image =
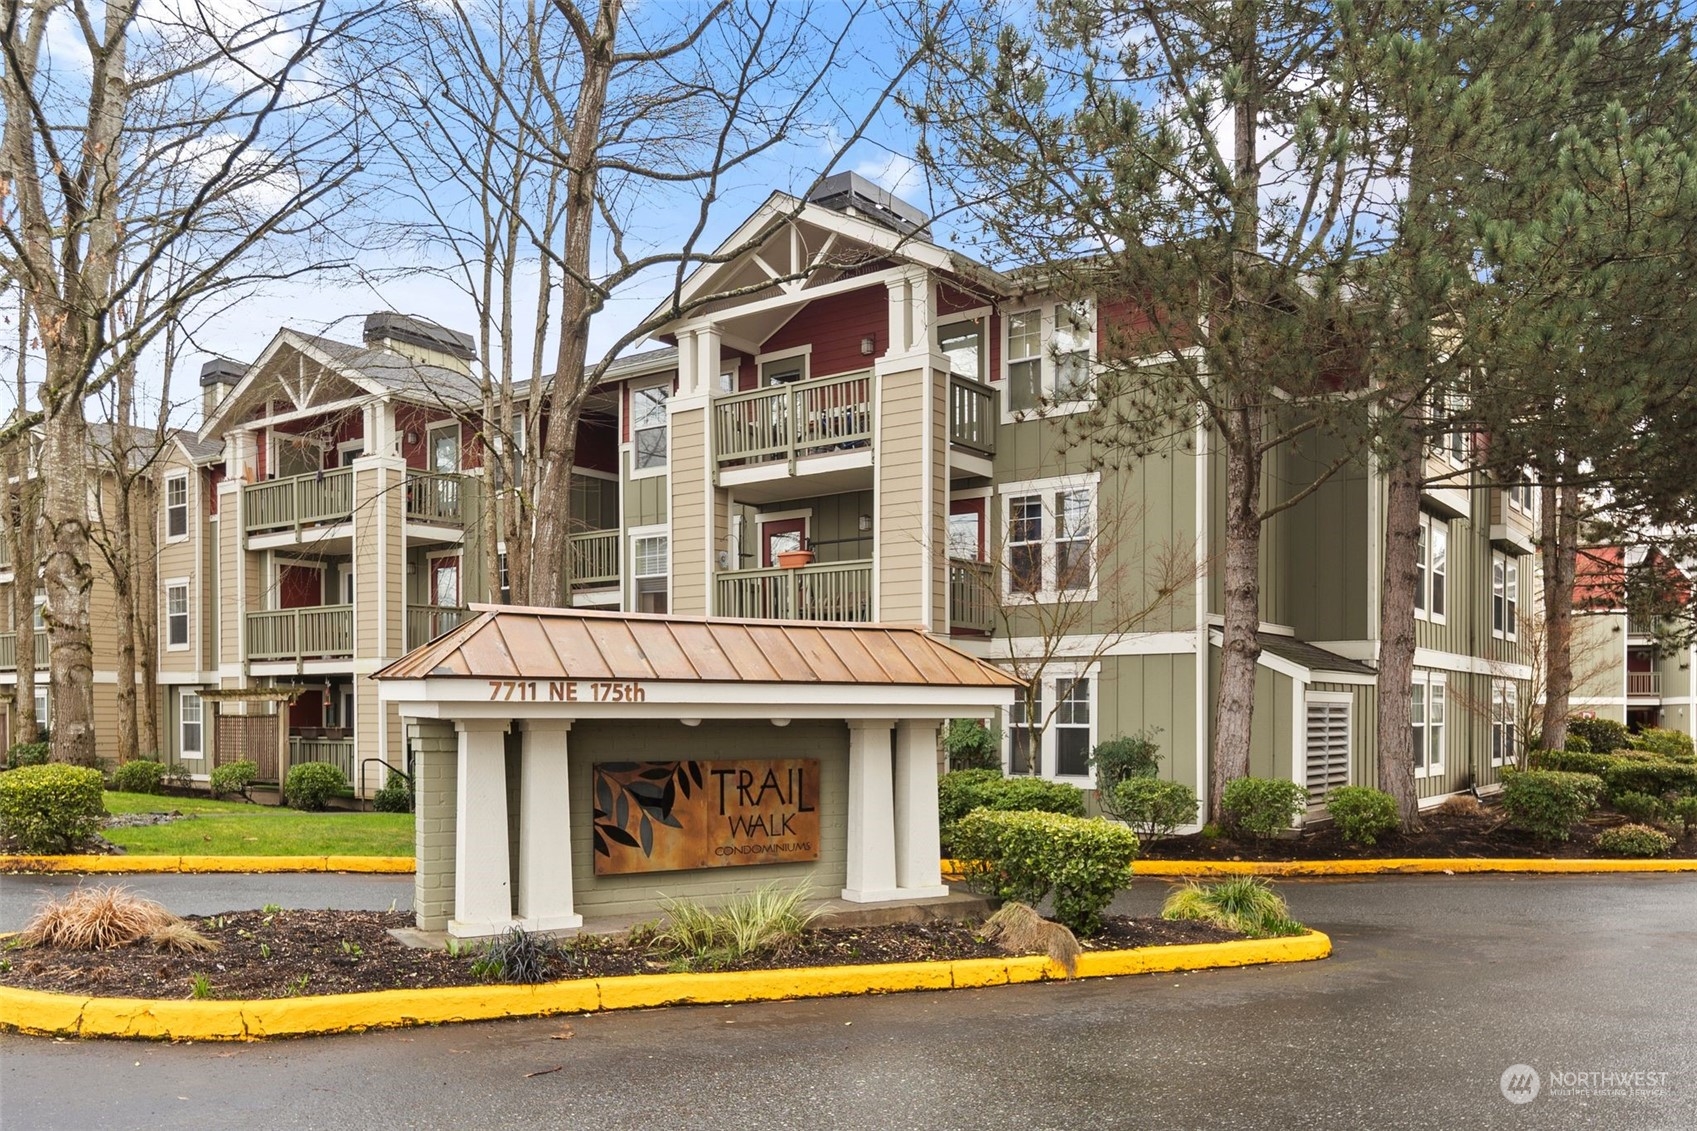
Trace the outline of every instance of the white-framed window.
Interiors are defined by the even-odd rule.
[[[45,617],[46,599],[45,594],[37,594],[33,600],[32,607],[32,627],[35,633],[41,633],[46,631]]]
[[[1008,764],[1009,774],[1034,773],[1050,778],[1088,781],[1092,775],[1089,756],[1096,743],[1097,728],[1095,699],[1098,680],[1094,666],[1073,667],[1062,665],[1035,678],[1030,703],[1022,692],[1007,714]]]
[[[1518,630],[1519,576],[1518,558],[1500,553],[1492,553],[1492,634],[1494,638],[1516,641]]]
[[[37,682],[34,693],[34,702],[35,716],[38,726],[51,727],[51,704],[48,686],[41,682]]]
[[[1411,697],[1411,721],[1413,732],[1414,773],[1416,777],[1438,776],[1444,771],[1447,737],[1447,688],[1444,674],[1417,670],[1414,675]]]
[[[936,332],[938,352],[949,358],[951,373],[976,382],[984,382],[987,377],[986,369],[988,352],[985,346],[985,333],[986,319],[981,315],[976,317],[967,317],[939,324]]]
[[[1003,547],[1006,592],[1013,597],[1047,602],[1068,596],[1094,600],[1096,581],[1097,476],[1089,475],[1005,485],[1001,489],[1005,519]]]
[[[1417,618],[1445,624],[1447,615],[1448,523],[1444,518],[1421,512],[1417,548],[1415,608]]]
[[[1331,791],[1349,783],[1353,698],[1346,692],[1309,691],[1305,693],[1305,783],[1310,808],[1321,806]]]
[[[1491,749],[1490,758],[1492,766],[1501,766],[1515,761],[1518,756],[1517,752],[1518,688],[1513,682],[1500,680],[1492,682],[1491,693]]]
[[[982,514],[974,512],[952,513],[948,516],[947,535],[950,558],[965,561],[979,561],[982,553]]]
[[[1469,433],[1459,423],[1468,410],[1468,401],[1462,394],[1433,389],[1428,400],[1431,423],[1441,426],[1447,425],[1454,429],[1440,434],[1433,443],[1433,451],[1452,465],[1458,467],[1466,466],[1467,461]]]
[[[669,378],[660,382],[634,386],[631,390],[632,473],[658,473],[667,467],[669,443],[668,404],[671,393],[671,382]]]
[[[1532,514],[1534,506],[1534,489],[1529,472],[1524,469],[1521,472],[1521,481],[1506,488],[1506,494],[1509,507],[1528,515]]]
[[[167,541],[178,541],[186,539],[189,534],[189,478],[186,472],[172,474],[165,477],[163,486]]]
[[[1096,335],[1096,312],[1093,302],[1084,301],[1069,303],[1055,303],[1027,310],[1010,312],[1004,317],[1004,377],[1006,384],[1003,413],[1011,416],[1043,408],[1052,412],[1079,411],[1087,407],[1093,396],[1093,369]]]
[[[166,631],[166,646],[168,650],[186,650],[190,645],[190,622],[189,583],[187,579],[175,579],[165,582]]]
[[[764,387],[789,384],[809,379],[811,345],[757,355],[756,361],[759,375],[759,386]]]
[[[183,689],[180,699],[180,731],[179,754],[184,759],[198,760],[202,758],[204,745],[203,701],[196,690]]]
[[[497,552],[498,591],[500,602],[504,604],[511,603],[511,585],[507,551],[503,545]]]
[[[632,611],[640,613],[664,613],[668,612],[669,576],[669,533],[663,529],[652,532],[633,532],[631,539],[632,585]]]

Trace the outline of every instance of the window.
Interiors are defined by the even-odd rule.
[[[1498,553],[1492,555],[1492,634],[1496,639],[1517,640],[1518,601],[1519,593],[1519,570],[1517,558]]]
[[[1039,721],[1043,718],[1042,687],[1040,683],[1034,683],[1030,692],[1017,695],[1010,710],[1008,731],[1010,744],[1009,771],[1013,774],[1030,774],[1039,771],[1040,749],[1040,732],[1033,723],[1034,719]]]
[[[1431,422],[1438,426],[1453,429],[1439,435],[1434,446],[1436,454],[1458,467],[1466,465],[1469,433],[1465,429],[1463,422],[1470,406],[1463,395],[1433,389],[1429,401]]]
[[[1524,469],[1521,473],[1521,481],[1510,486],[1506,490],[1507,500],[1510,507],[1530,515],[1533,509],[1533,485],[1530,480],[1530,472]]]
[[[37,633],[46,632],[45,615],[46,599],[44,595],[37,595],[34,599],[32,609],[32,628]]]
[[[34,699],[35,718],[39,727],[51,727],[50,700],[48,688],[42,684],[38,683],[35,690]]]
[[[1417,617],[1439,623],[1445,623],[1447,604],[1447,566],[1448,522],[1441,518],[1421,513],[1417,549],[1415,608]]]
[[[978,319],[941,325],[938,329],[938,350],[949,358],[951,373],[980,383],[985,380],[984,368],[985,352],[983,345],[983,321]]]
[[[1093,670],[1062,665],[1060,671],[1033,677],[1029,701],[1024,693],[1017,697],[1007,716],[1008,764],[1010,774],[1038,774],[1050,778],[1088,778],[1091,774],[1090,753],[1094,746],[1095,733],[1093,697],[1096,681]]]
[[[665,467],[668,455],[668,434],[667,403],[671,394],[668,382],[635,388],[631,391],[632,421],[633,467],[637,470]]]
[[[511,585],[507,553],[505,549],[500,549],[497,558],[499,595],[501,604],[511,604]]]
[[[1009,313],[1006,317],[1007,347],[1006,351],[1007,411],[1011,413],[1030,411],[1045,403],[1077,406],[1090,399],[1096,322],[1093,303],[1058,303],[1048,308]]]
[[[669,552],[669,537],[664,534],[633,536],[632,544],[633,611],[641,613],[664,613],[668,611]]]
[[[1035,600],[1052,599],[1062,595],[1094,597],[1095,530],[1096,508],[1095,476],[1013,485],[1004,489],[1007,520],[1005,550],[1008,594],[1023,594]]]
[[[186,649],[190,642],[189,609],[189,587],[186,581],[166,583],[166,643],[168,649]]]
[[[1447,689],[1442,675],[1416,670],[1412,689],[1411,720],[1413,731],[1415,777],[1437,776],[1443,772],[1446,744]]]
[[[196,691],[184,690],[181,695],[180,706],[180,756],[186,759],[201,759],[203,750],[203,702]]]
[[[974,512],[951,513],[948,517],[947,532],[950,558],[966,561],[977,561],[981,559],[981,514]]]
[[[765,387],[795,383],[806,379],[808,374],[808,354],[804,351],[784,357],[762,361],[760,367],[761,379],[760,384]]]
[[[164,486],[166,521],[166,535],[169,540],[186,538],[189,531],[188,478],[184,473],[170,475],[165,479]]]
[[[1055,776],[1089,776],[1091,743],[1090,679],[1074,678],[1056,682],[1058,698],[1054,723],[1055,737]]]
[[[1496,766],[1517,762],[1517,747],[1518,692],[1515,683],[1504,681],[1493,681],[1491,695],[1491,765]]]

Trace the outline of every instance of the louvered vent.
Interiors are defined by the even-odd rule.
[[[1350,748],[1350,704],[1346,702],[1310,702],[1306,706],[1306,780],[1310,807],[1319,807],[1332,789],[1348,784]]]

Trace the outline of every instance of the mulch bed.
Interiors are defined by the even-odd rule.
[[[1139,860],[1223,860],[1266,861],[1373,859],[1384,858],[1504,858],[1619,859],[1596,850],[1595,839],[1601,831],[1627,822],[1614,812],[1595,816],[1574,827],[1571,841],[1553,844],[1539,841],[1528,833],[1507,827],[1501,809],[1486,805],[1478,815],[1469,816],[1430,812],[1422,814],[1423,831],[1410,835],[1391,833],[1372,846],[1346,845],[1329,823],[1296,836],[1265,841],[1235,840],[1227,836],[1210,839],[1197,834],[1164,839],[1140,852]],[[1697,856],[1697,835],[1676,840],[1673,857]]]
[[[146,944],[92,952],[20,948],[4,952],[11,969],[0,973],[0,985],[92,996],[189,999],[196,975],[205,975],[216,999],[258,999],[404,988],[476,985],[481,979],[470,970],[474,952],[458,956],[405,946],[388,934],[389,929],[414,926],[411,913],[289,910],[276,912],[240,911],[186,920],[224,945],[215,953],[184,956],[157,952]],[[948,922],[856,928],[830,927],[808,930],[800,944],[785,952],[720,968],[738,970],[909,962],[999,956],[1004,952],[976,937],[973,926]],[[551,980],[665,972],[676,967],[643,945],[634,945],[617,936],[584,936],[567,942],[550,966]],[[1202,923],[1108,917],[1101,935],[1080,941],[1084,949],[1112,949],[1219,941],[1242,937]]]

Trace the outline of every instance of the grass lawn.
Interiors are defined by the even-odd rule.
[[[208,799],[106,792],[104,805],[111,814],[182,811],[189,818],[155,826],[107,829],[102,835],[136,855],[242,855],[261,856],[298,855],[411,856],[414,851],[414,819],[412,814],[338,811],[307,813],[285,808]]]

